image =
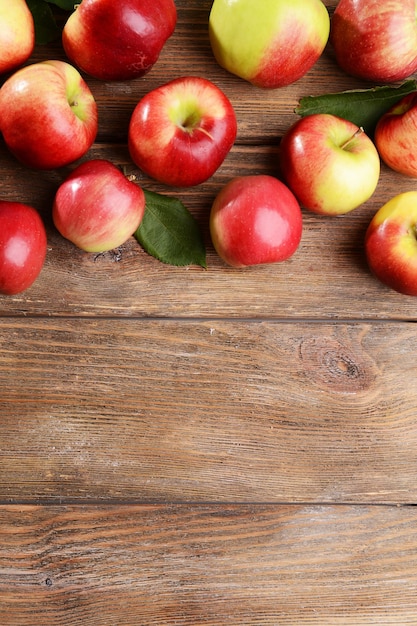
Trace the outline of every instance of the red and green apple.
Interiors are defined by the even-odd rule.
[[[329,114],[314,114],[299,119],[289,128],[282,138],[280,148],[280,162],[282,174],[286,182],[304,208],[317,213],[329,215],[341,215],[349,212],[361,205],[372,196],[378,184],[380,173],[380,158],[373,142],[363,130],[348,120]]]
[[[128,131],[128,144],[131,157],[135,164],[148,175],[158,181],[171,186],[186,187],[197,185],[210,178],[223,162],[233,145],[237,134],[237,124],[236,117],[232,104],[224,92],[208,79],[193,76],[177,78],[147,93],[136,106],[132,114]]]

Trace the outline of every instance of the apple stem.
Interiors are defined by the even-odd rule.
[[[363,127],[359,127],[354,134],[343,143],[340,147],[342,150],[348,147],[349,144],[360,135],[365,132]]]
[[[198,127],[199,132],[200,131],[212,140],[213,140],[213,136],[205,129],[201,127]]]

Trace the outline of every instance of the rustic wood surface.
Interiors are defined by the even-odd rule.
[[[221,69],[212,58],[207,29],[211,0],[177,0],[178,27],[149,75],[128,83],[104,83],[86,78],[99,104],[100,129],[97,141],[86,157],[104,157],[125,168],[146,188],[180,198],[199,220],[207,246],[207,268],[166,266],[146,254],[133,238],[117,251],[101,255],[85,254],[63,240],[53,227],[50,214],[53,194],[68,170],[36,173],[19,165],[0,142],[0,197],[28,202],[40,210],[48,230],[48,255],[42,275],[27,292],[0,299],[0,623],[6,626],[151,625],[320,625],[417,624],[417,467],[416,336],[417,300],[388,290],[371,276],[363,254],[363,236],[373,213],[394,194],[417,188],[417,182],[382,168],[380,183],[372,199],[352,213],[340,218],[324,218],[304,212],[303,242],[293,258],[282,264],[238,270],[229,268],[216,256],[209,239],[208,216],[215,194],[234,175],[265,172],[278,175],[279,138],[297,117],[293,110],[301,96],[369,86],[344,74],[336,67],[330,46],[306,77],[283,90],[257,90]],[[167,189],[144,176],[130,161],[125,140],[131,112],[142,94],[174,77],[194,74],[210,78],[229,95],[238,116],[238,140],[224,164],[210,180],[195,189]],[[65,57],[59,42],[36,49],[31,61]],[[338,2],[327,0],[330,15]]]

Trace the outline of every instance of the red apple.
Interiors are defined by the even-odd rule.
[[[149,71],[156,62],[164,45],[175,29],[177,16],[174,0],[83,0],[75,12],[71,14],[64,26],[62,37],[63,47],[69,59],[82,70],[93,77],[104,80],[127,80],[142,76]]]
[[[16,202],[0,201],[0,293],[6,295],[13,295],[24,291],[32,285],[40,273],[44,264],[47,250],[47,238],[45,228],[41,217],[33,207]]]
[[[328,10],[321,0],[214,0],[209,17],[209,31],[210,41],[214,56],[220,65],[230,72],[259,87],[268,88],[277,88],[291,84],[303,76],[316,62],[321,55],[328,41],[330,26],[330,20]]]
[[[380,159],[375,146],[369,137],[353,123],[330,114],[314,114],[300,119],[288,129],[281,141],[280,152],[281,169],[286,182],[303,207],[317,213],[332,215],[340,215],[351,211],[369,199],[374,192],[378,183],[380,172]]]
[[[220,257],[228,264],[234,267],[241,267],[285,261],[294,254],[298,247],[302,236],[302,216],[300,206],[291,191],[280,180],[268,175],[249,175],[232,179],[219,193],[213,203],[210,215],[210,231],[213,244]]]
[[[95,139],[98,127],[97,106],[91,91],[77,70],[69,64],[58,60],[52,60],[29,65],[20,69],[7,79],[0,90],[0,129],[6,144],[15,157],[28,167],[39,169],[51,169],[61,167],[75,161],[87,152]]]
[[[183,187],[197,185],[211,177],[224,160],[234,143],[237,131],[236,117],[231,103],[225,94],[215,85],[205,78],[193,77],[183,77],[174,80],[150,92],[141,99],[135,108],[131,117],[128,134],[128,141],[131,158],[140,169],[158,181],[168,185]]]
[[[417,92],[408,95],[403,98],[381,117],[375,129],[374,138],[376,146],[382,159],[389,167],[398,172],[413,177],[417,177],[417,155],[416,151],[417,139]]]
[[[35,41],[34,20],[25,0],[8,0],[0,3],[0,74],[6,73],[14,70],[28,60],[34,49]]]
[[[350,74],[370,81],[386,83],[402,80],[417,71],[417,28],[415,0],[340,0],[334,12],[331,23],[330,40],[334,48],[336,59],[341,68]]]
[[[145,212],[145,196],[143,191],[137,184],[130,180],[112,163],[103,159],[94,159],[85,162],[75,168],[59,187],[55,196],[52,215],[55,226],[61,235],[83,250],[90,252],[104,252],[122,245],[138,228]]]
[[[365,247],[367,260],[371,271],[380,281],[397,292],[407,295],[417,296],[417,236],[416,232],[417,216],[417,191],[407,191],[399,194],[392,198],[382,207],[375,214],[368,227],[365,238]]]

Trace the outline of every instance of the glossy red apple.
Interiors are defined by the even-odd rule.
[[[62,236],[83,250],[90,252],[104,252],[115,248],[126,242],[138,228],[145,212],[145,196],[143,191],[137,184],[130,180],[112,163],[103,159],[94,159],[85,162],[75,168],[59,187],[55,196],[52,215],[55,226]]]
[[[297,120],[283,136],[280,147],[280,162],[284,179],[303,207],[320,214],[339,215],[352,211],[369,199],[374,192],[379,181],[380,169],[380,159],[375,146],[369,137],[353,123],[330,114],[314,114]]]
[[[29,59],[34,49],[35,39],[34,21],[31,13],[25,0],[8,0],[0,3],[0,74],[13,71]]]
[[[241,267],[285,261],[297,251],[302,235],[302,216],[300,207],[295,197],[285,184],[270,175],[249,175],[232,179],[219,193],[213,203],[210,215],[210,231],[213,244],[220,257],[228,264],[234,267]]]
[[[77,70],[68,63],[57,60],[36,63],[22,68],[5,81],[0,90],[0,129],[6,144],[15,157],[25,165],[37,169],[51,169],[58,168],[73,162],[85,154],[93,143],[97,133],[98,124],[97,105],[89,88]]]
[[[6,295],[13,295],[25,291],[35,282],[43,267],[47,251],[47,237],[43,222],[37,211],[32,207],[25,204],[2,200],[0,204],[0,293]]]
[[[377,83],[387,83],[402,80],[417,71],[417,35],[416,4],[415,0],[339,0],[332,18],[330,40],[334,48],[336,59],[340,67],[350,74]]]
[[[403,98],[381,117],[377,124],[374,135],[375,144],[383,161],[391,168],[400,173],[408,176],[417,178],[417,93],[412,93]]]
[[[158,181],[171,186],[186,187],[199,184],[211,177],[223,162],[233,145],[236,137],[237,127],[235,112],[229,99],[217,86],[207,79],[198,77],[180,77],[146,94],[136,106],[131,117],[128,134],[128,142],[131,158],[142,171]]]
[[[70,61],[89,75],[102,80],[127,80],[142,76],[150,70],[156,62],[164,45],[175,29],[177,17],[175,2],[171,0],[83,0],[70,16],[64,26],[62,37],[63,47]]]

